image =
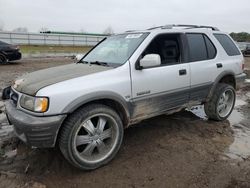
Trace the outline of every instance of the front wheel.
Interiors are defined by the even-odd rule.
[[[234,107],[235,103],[236,96],[234,88],[230,85],[222,83],[219,83],[212,97],[204,106],[205,112],[209,119],[215,120],[218,121],[222,121],[228,118],[229,115],[231,114]]]
[[[114,158],[120,147],[123,139],[123,125],[121,120],[118,114],[114,110],[107,106],[99,104],[93,104],[85,107],[79,110],[74,113],[65,121],[60,135],[59,146],[65,158],[72,164],[77,167],[81,169],[88,170],[95,169],[106,164]]]
[[[6,64],[8,61],[5,55],[1,54],[0,55],[0,64]]]

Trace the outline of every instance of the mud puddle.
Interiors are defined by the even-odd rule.
[[[234,141],[229,147],[227,153],[226,151],[226,155],[232,159],[247,159],[250,155],[250,125],[249,108],[246,107],[247,103],[248,103],[246,98],[244,99],[238,99],[236,102],[235,108],[233,112],[228,119],[232,128],[234,132]],[[250,93],[246,93],[245,96],[249,97]]]
[[[243,160],[248,158],[250,155],[250,114],[250,110],[248,106],[247,105],[250,100],[250,92],[246,92],[243,96],[237,96],[237,101],[236,99],[235,107],[232,113],[229,117],[228,120],[230,124],[230,126],[233,131],[234,140],[233,142],[225,152],[226,157],[233,159]],[[207,119],[206,115],[204,111],[204,106],[199,105],[194,107],[190,110],[193,114],[204,120],[208,120]]]

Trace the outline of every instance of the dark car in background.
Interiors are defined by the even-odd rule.
[[[0,64],[6,63],[10,61],[17,60],[21,59],[22,56],[20,50],[19,52],[19,47],[15,45],[13,45],[0,41]]]
[[[245,57],[246,56],[250,55],[250,43],[246,43],[248,44],[245,44],[243,48],[241,48],[242,53]]]

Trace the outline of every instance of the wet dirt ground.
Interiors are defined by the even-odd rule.
[[[250,86],[246,85],[244,88],[237,92],[237,102],[234,111],[227,121],[217,122],[207,120],[203,110],[202,106],[198,106],[189,111],[185,111],[174,114],[170,116],[165,115],[147,120],[140,123],[125,130],[124,141],[120,151],[113,161],[106,166],[96,170],[87,172],[81,171],[73,167],[63,158],[58,149],[32,149],[27,147],[13,137],[11,129],[6,120],[4,113],[3,103],[0,99],[0,130],[6,130],[2,140],[0,131],[0,187],[35,187],[33,188],[56,187],[145,187],[224,187],[228,188],[237,187],[241,187],[246,188],[250,187]],[[44,68],[70,63],[72,60],[68,58],[47,58],[45,59],[25,59],[13,64],[0,66],[0,91],[6,86],[10,84],[13,79],[25,73]],[[250,58],[246,58],[246,68],[250,68]]]

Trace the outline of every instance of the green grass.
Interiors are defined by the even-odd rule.
[[[89,51],[92,47],[90,46],[62,46],[44,45],[45,46],[39,45],[20,45],[20,51],[23,53],[57,53],[85,53]]]

